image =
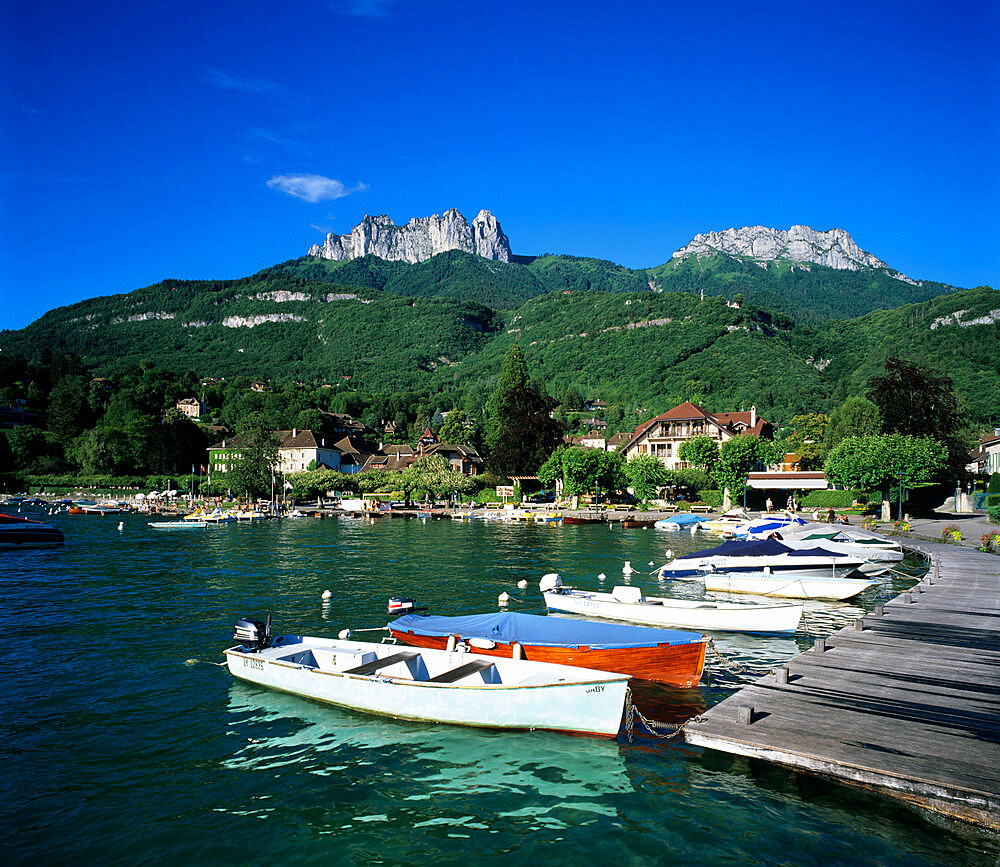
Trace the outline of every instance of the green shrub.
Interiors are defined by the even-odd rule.
[[[986,503],[987,509],[996,508],[1000,507],[1000,492],[996,493],[988,493],[986,497]]]
[[[699,490],[698,496],[702,502],[714,509],[720,508],[723,502],[724,492],[719,490]]]
[[[997,507],[989,508],[987,513],[990,521],[995,524],[1000,524],[1000,506]]]
[[[863,503],[867,503],[867,496],[864,492],[844,490],[815,490],[810,492],[802,499],[801,508],[806,510],[818,508],[848,508],[856,501]]]
[[[478,504],[491,504],[500,502],[500,498],[498,497],[494,488],[484,488],[473,496],[473,501]]]
[[[1000,493],[1000,473],[996,473],[996,472],[991,474],[987,489],[988,493]]]

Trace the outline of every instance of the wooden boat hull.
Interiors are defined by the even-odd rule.
[[[603,519],[598,517],[585,517],[568,515],[564,515],[562,519],[564,524],[596,524],[603,523]]]
[[[643,529],[653,527],[656,522],[655,520],[625,520],[621,522],[624,529]]]
[[[614,737],[620,729],[629,677],[606,672],[509,660],[494,662],[476,654],[441,651],[411,651],[408,659],[373,669],[381,660],[400,653],[400,646],[326,640],[299,636],[283,636],[275,640],[275,646],[259,652],[236,646],[225,651],[228,667],[235,678],[362,712],[402,719],[502,729],[538,729]],[[446,681],[449,674],[467,668],[478,669],[455,681]]]
[[[629,675],[638,679],[663,683],[682,688],[693,688],[700,682],[705,662],[706,641],[675,645],[664,644],[647,647],[625,648],[557,647],[532,644],[520,645],[523,658],[530,661],[595,669]],[[442,650],[448,646],[448,637],[420,635],[409,630],[389,629],[393,637],[411,646]],[[475,647],[476,655],[513,659],[513,644],[499,641],[491,648]],[[462,636],[455,635],[457,642],[467,640]]]
[[[851,598],[872,587],[880,585],[879,581],[854,578],[816,578],[792,575],[753,573],[706,573],[706,590],[793,598],[838,601]]]
[[[614,594],[569,590],[561,592],[543,592],[546,605],[550,610],[648,625],[690,629],[776,635],[795,633],[802,615],[802,606],[789,603],[729,603],[710,601],[676,600],[662,597],[642,597],[635,602],[623,602],[615,599]]]

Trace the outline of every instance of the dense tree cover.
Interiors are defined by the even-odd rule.
[[[948,471],[951,479],[961,479],[965,474],[969,451],[976,438],[953,390],[953,382],[948,376],[936,376],[933,371],[898,358],[888,358],[885,364],[885,375],[870,378],[868,397],[879,408],[885,433],[898,433],[921,437],[931,437],[944,446],[948,454]]]
[[[801,470],[806,471],[821,469],[828,450],[825,435],[830,422],[830,417],[822,413],[806,413],[794,416],[791,420],[792,431],[783,444],[784,449],[795,454],[795,458]]]
[[[263,415],[259,413],[252,413],[244,419],[237,433],[240,443],[239,455],[228,469],[225,478],[225,483],[237,496],[252,499],[269,496],[276,483],[280,489],[281,485],[275,478],[273,468],[277,465],[279,441]]]
[[[880,270],[867,269],[855,271],[840,270],[813,264],[805,267],[779,261],[768,263],[767,267],[721,254],[674,259],[650,271],[657,289],[669,292],[696,292],[733,298],[738,292],[751,304],[778,311],[801,323],[818,323],[833,319],[853,317],[877,309],[889,309],[905,304],[927,300],[953,290],[950,286],[926,281],[916,286]]]
[[[702,468],[710,474],[719,458],[720,452],[718,443],[709,436],[697,436],[683,441],[678,449],[677,456],[681,461],[688,462],[697,467]]]
[[[881,413],[876,405],[865,396],[856,395],[846,399],[843,404],[833,412],[825,432],[825,444],[828,452],[848,436],[874,436],[880,434],[883,428]]]
[[[721,447],[719,458],[715,463],[712,473],[717,485],[726,492],[730,498],[738,490],[742,490],[751,471],[758,466],[763,468],[780,460],[782,449],[778,444],[760,437],[745,434],[728,439]]]
[[[488,451],[487,465],[495,474],[504,475],[534,473],[562,441],[563,427],[550,416],[556,402],[545,393],[543,387],[529,380],[525,358],[518,345],[514,344],[505,355],[497,385],[486,406],[484,441]]]
[[[881,491],[884,499],[890,499],[891,492],[900,484],[908,488],[923,486],[938,480],[947,469],[947,452],[944,446],[932,437],[918,437],[899,434],[889,434],[884,436],[860,437],[847,437],[832,450],[825,461],[824,470],[829,481],[839,486],[869,491]]]
[[[634,496],[641,502],[647,502],[657,496],[659,489],[670,484],[673,477],[660,460],[654,456],[643,454],[636,454],[625,463],[624,472]]]
[[[560,482],[564,496],[576,496],[590,493],[607,494],[622,489],[626,483],[623,455],[618,452],[609,452],[589,448],[560,446],[538,470],[539,479],[545,488],[554,488]]]
[[[475,430],[470,426],[467,415],[463,409],[455,408],[447,415],[437,432],[438,437],[440,442],[455,445],[471,445],[475,436]]]
[[[554,396],[568,395],[559,418],[572,424],[579,399],[603,397],[611,424],[630,431],[639,420],[688,399],[725,412],[756,404],[762,416],[782,426],[798,413],[831,412],[847,398],[861,394],[888,356],[911,358],[948,372],[974,421],[981,424],[1000,418],[1000,390],[993,387],[1000,369],[997,353],[997,293],[987,288],[955,293],[855,319],[796,325],[781,310],[785,295],[775,295],[770,312],[746,289],[750,279],[788,280],[779,286],[795,304],[817,310],[832,299],[848,297],[851,314],[867,308],[853,293],[889,278],[879,272],[842,272],[816,267],[809,270],[690,260],[669,263],[676,275],[691,273],[717,287],[700,300],[701,284],[683,278],[660,294],[643,289],[645,274],[597,260],[544,256],[527,263],[497,263],[453,251],[416,265],[368,258],[337,263],[305,258],[236,281],[166,281],[128,294],[95,299],[52,311],[21,332],[0,332],[0,358],[19,351],[37,366],[46,347],[60,347],[76,354],[100,375],[111,376],[121,364],[139,365],[145,359],[170,370],[196,369],[201,376],[282,378],[374,395],[445,392],[479,426],[503,355],[517,341]],[[73,383],[65,373],[56,405],[62,436],[77,436],[75,417],[93,423],[83,409],[82,382]],[[949,287],[893,282],[920,297]],[[750,303],[734,310],[724,299],[743,293]],[[33,387],[48,396],[53,382],[39,382]],[[904,296],[883,295],[893,304]],[[801,283],[799,296],[787,287]]]

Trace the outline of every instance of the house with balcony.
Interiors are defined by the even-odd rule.
[[[734,412],[716,413],[710,412],[690,402],[684,402],[676,407],[639,425],[622,449],[627,461],[637,454],[656,456],[670,471],[691,467],[689,463],[680,460],[677,453],[682,442],[695,437],[706,436],[716,441],[720,445],[736,436],[745,434],[767,438],[773,438],[773,425],[758,416],[754,406],[749,412]]]

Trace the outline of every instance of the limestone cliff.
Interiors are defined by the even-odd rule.
[[[807,226],[793,226],[788,231],[756,226],[696,235],[688,245],[673,254],[672,259],[681,259],[691,256],[702,256],[720,253],[752,260],[763,265],[771,261],[782,260],[804,264],[815,264],[842,270],[858,270],[862,268],[872,268],[886,271],[896,278],[915,284],[913,280],[895,271],[875,256],[860,249],[846,231],[840,229],[818,232]]]
[[[459,250],[493,260],[509,262],[511,254],[508,240],[495,217],[487,210],[481,210],[471,224],[454,207],[441,215],[412,219],[404,226],[398,226],[387,216],[365,216],[349,235],[329,234],[322,245],[312,245],[309,255],[332,260],[352,259],[371,254],[383,259],[418,263],[447,250]]]

